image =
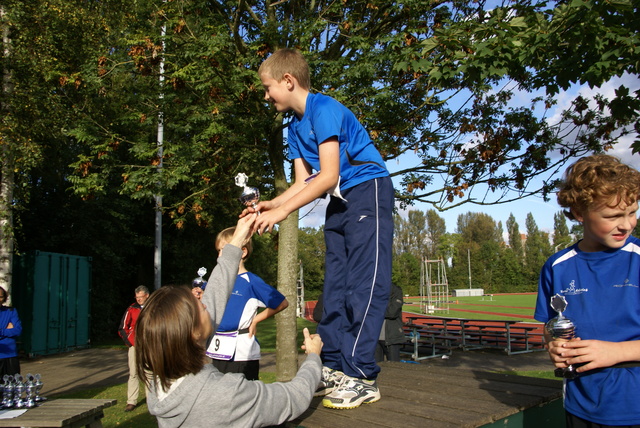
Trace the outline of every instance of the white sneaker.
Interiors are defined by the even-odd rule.
[[[332,392],[345,376],[343,372],[324,366],[322,368],[322,375],[318,387],[315,392],[313,396],[324,396]]]
[[[323,406],[328,408],[339,409],[352,409],[358,407],[362,404],[366,404],[373,403],[379,400],[381,396],[375,380],[370,380],[355,378],[344,375],[339,385],[329,394],[323,400]]]

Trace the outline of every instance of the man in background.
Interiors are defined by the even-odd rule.
[[[140,285],[135,290],[135,296],[136,302],[127,308],[119,326],[118,333],[128,347],[128,364],[129,368],[128,391],[127,404],[125,408],[125,412],[130,412],[136,408],[139,392],[139,382],[140,382],[136,368],[136,358],[134,345],[135,341],[135,325],[141,310],[149,297],[149,291],[146,286]]]

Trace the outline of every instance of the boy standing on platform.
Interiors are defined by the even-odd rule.
[[[364,128],[350,110],[331,97],[310,91],[310,76],[308,64],[300,52],[293,49],[280,49],[262,63],[258,72],[265,91],[265,99],[273,104],[278,112],[294,111],[288,129],[289,158],[293,161],[295,180],[292,186],[273,200],[260,202],[254,209],[261,213],[253,228],[258,232],[268,231],[294,211],[327,193],[331,195],[325,220],[326,268],[323,293],[324,299],[324,312],[317,331],[323,338],[323,377],[317,394],[326,394],[322,405],[330,408],[347,409],[379,400],[380,396],[376,381],[380,369],[375,360],[375,351],[388,300],[391,281],[394,191],[390,177],[383,160]],[[255,211],[251,207],[242,214]]]
[[[557,315],[550,305],[551,297],[566,301],[566,307],[561,315],[575,323],[576,338],[569,340],[553,338],[550,331],[545,333],[550,358],[557,368],[576,367],[577,377],[565,379],[564,405],[566,413],[567,427],[602,427],[617,426],[640,427],[640,409],[636,395],[640,388],[640,240],[630,235],[637,224],[638,201],[640,197],[640,172],[607,155],[593,155],[579,160],[569,168],[558,193],[558,204],[567,209],[564,215],[583,224],[584,239],[550,257],[541,270],[535,319],[545,323]]]

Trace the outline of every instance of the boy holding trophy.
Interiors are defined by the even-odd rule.
[[[542,268],[535,317],[539,321],[547,323],[546,336],[548,353],[556,368],[556,375],[564,377],[565,386],[564,403],[567,427],[640,426],[640,409],[636,396],[640,388],[640,240],[630,235],[637,224],[638,201],[640,197],[640,173],[611,156],[600,154],[580,159],[568,169],[557,196],[559,205],[565,208],[565,216],[581,223],[584,229],[583,239],[551,256]]]

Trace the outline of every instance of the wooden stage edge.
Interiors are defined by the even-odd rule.
[[[315,397],[309,409],[287,427],[322,428],[351,428],[364,426],[368,428],[425,427],[435,428],[468,427],[480,427],[517,414],[522,411],[548,403],[562,397],[562,384],[560,380],[544,379],[496,373],[481,370],[434,367],[427,364],[414,364],[386,362],[380,364],[382,369],[377,380],[382,396],[380,401],[349,410],[326,409],[322,406],[321,397]]]

